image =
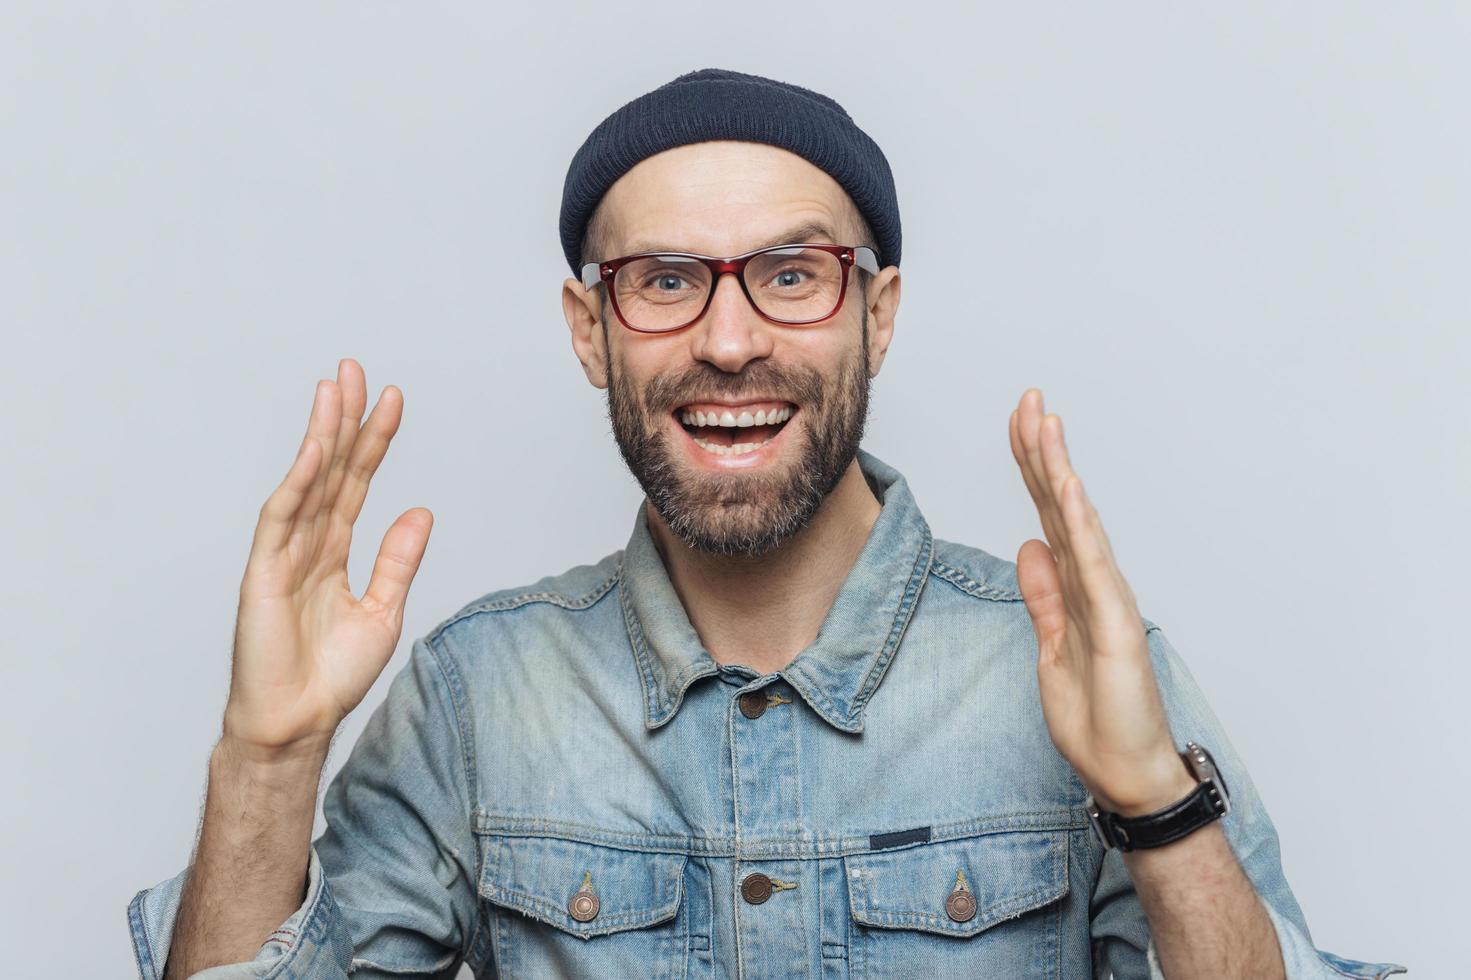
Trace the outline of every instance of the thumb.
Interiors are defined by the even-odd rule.
[[[426,548],[433,521],[433,514],[427,508],[412,508],[399,516],[386,532],[374,564],[372,575],[363,597],[363,602],[387,613],[393,623],[400,623],[410,585],[418,569]]]
[[[1043,541],[1033,538],[1023,543],[1017,555],[1017,577],[1026,607],[1032,619],[1040,650],[1045,651],[1055,639],[1061,636],[1066,627],[1066,608],[1055,558],[1049,546]]]

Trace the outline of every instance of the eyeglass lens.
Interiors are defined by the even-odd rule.
[[[745,286],[758,310],[774,319],[792,322],[825,318],[837,309],[844,277],[840,258],[827,251],[805,248],[784,248],[754,255],[744,269]],[[709,268],[695,259],[674,255],[657,255],[638,258],[622,266],[612,280],[620,313],[628,323],[640,330],[653,331],[675,329],[692,321],[705,305],[712,278]]]

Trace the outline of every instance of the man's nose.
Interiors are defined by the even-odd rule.
[[[773,325],[761,317],[747,299],[735,274],[718,276],[709,306],[701,320],[695,324],[691,334],[692,352],[697,359],[706,361],[729,373],[738,373],[750,361],[770,356],[774,344]]]

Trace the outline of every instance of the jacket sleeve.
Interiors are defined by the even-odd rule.
[[[1246,768],[1188,668],[1160,629],[1146,619],[1145,623],[1152,664],[1175,743],[1182,748],[1190,740],[1207,747],[1224,779],[1232,808],[1220,820],[1228,842],[1262,903],[1279,939],[1288,980],[1342,980],[1346,977],[1377,980],[1408,969],[1393,962],[1371,962],[1344,958],[1315,947],[1304,916],[1281,868],[1278,835]],[[1095,977],[1101,980],[1112,976],[1120,980],[1164,980],[1147,920],[1119,850],[1105,849],[1091,833],[1089,839],[1104,855],[1091,904],[1091,932]]]
[[[237,978],[454,977],[477,939],[479,851],[472,830],[470,801],[475,798],[473,746],[465,690],[454,662],[425,639],[417,639],[409,661],[390,684],[385,700],[375,709],[349,757],[327,789],[322,806],[327,829],[310,847],[307,890],[303,904],[274,931],[250,961],[212,967],[192,975],[201,980],[233,980]],[[142,980],[161,980],[188,868],[171,879],[139,892],[129,904],[128,915],[138,969]]]

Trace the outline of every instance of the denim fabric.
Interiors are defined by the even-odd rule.
[[[934,537],[900,474],[865,451],[858,459],[883,508],[816,641],[779,672],[715,664],[693,630],[654,547],[641,506],[627,547],[595,563],[472,601],[419,639],[323,800],[327,828],[311,847],[307,898],[249,961],[205,970],[198,977],[454,977],[465,961],[479,977],[756,978],[1114,978],[1161,978],[1146,919],[1119,853],[1101,849],[1082,809],[1086,790],[1052,744],[1039,706],[1035,636],[1010,561]],[[1291,978],[1376,978],[1406,971],[1400,964],[1351,960],[1317,949],[1280,865],[1278,836],[1248,773],[1185,664],[1156,625],[1146,620],[1148,645],[1175,741],[1205,744],[1223,770],[1234,804],[1222,827],[1270,913]],[[141,976],[161,976],[186,871],[136,895],[128,911]],[[962,876],[977,902],[974,916],[959,923],[946,914],[946,900]],[[756,871],[775,880],[770,899],[755,905],[742,898],[741,880]],[[579,890],[597,896],[597,913],[583,922],[568,911]],[[765,711],[749,719],[736,700],[747,690],[765,695]]]

